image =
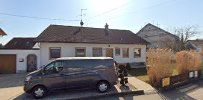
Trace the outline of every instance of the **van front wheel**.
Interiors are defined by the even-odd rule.
[[[47,91],[47,89],[43,86],[38,86],[34,87],[32,91],[32,96],[33,94],[34,98],[38,99],[44,97],[46,95]]]
[[[109,90],[110,86],[108,82],[104,81],[100,81],[97,85],[97,90],[102,93],[103,93]]]

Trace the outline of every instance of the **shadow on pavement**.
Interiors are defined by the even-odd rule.
[[[94,89],[87,89],[69,90],[67,89],[54,91],[49,93],[46,97],[43,98],[43,100],[58,99],[86,99],[101,98],[105,98],[106,96],[107,95],[113,93],[118,92],[115,87],[113,88],[108,92],[106,93],[100,93]],[[13,99],[16,100],[25,100],[29,99],[30,100],[34,100],[34,98],[32,97],[33,96],[25,93],[22,94],[17,97]]]
[[[23,86],[23,82],[25,81],[23,81],[25,78],[26,74],[0,74],[0,88],[8,88],[12,87]]]

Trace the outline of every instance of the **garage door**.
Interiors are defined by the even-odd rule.
[[[0,73],[16,73],[16,55],[4,55],[0,54]]]

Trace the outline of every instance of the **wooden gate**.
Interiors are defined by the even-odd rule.
[[[37,69],[37,56],[34,54],[29,54],[27,57],[27,72],[29,72],[33,71]]]
[[[16,55],[14,54],[1,54],[0,57],[0,73],[6,74],[11,73],[16,73]]]

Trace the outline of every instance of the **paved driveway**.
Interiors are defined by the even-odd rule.
[[[1,100],[5,100],[12,99],[24,93],[23,88],[23,81],[26,74],[2,74],[4,75],[0,74],[0,98]]]

